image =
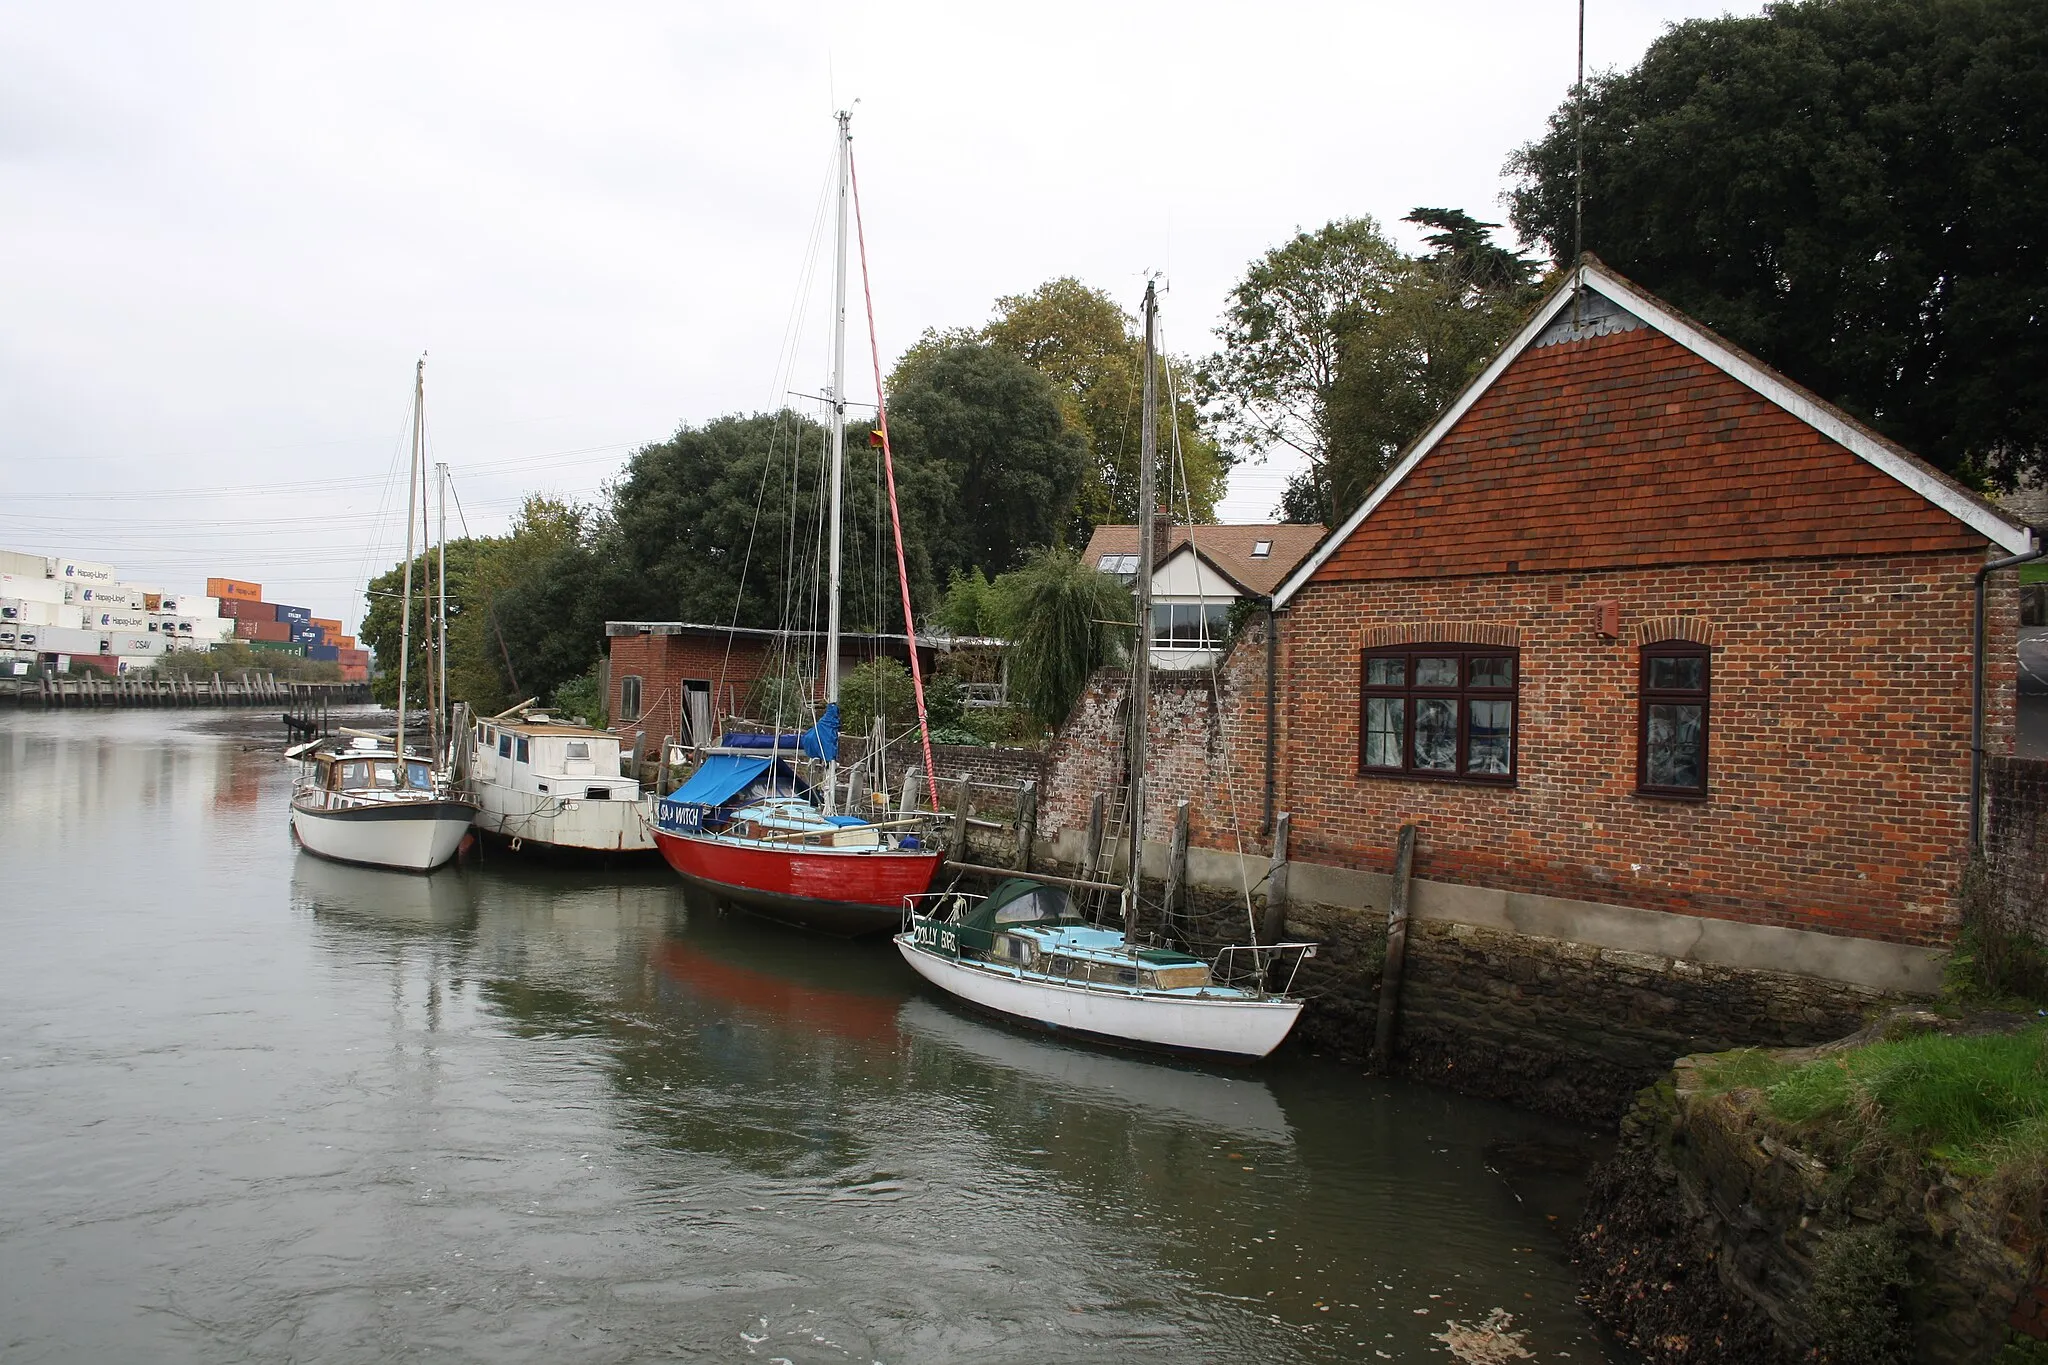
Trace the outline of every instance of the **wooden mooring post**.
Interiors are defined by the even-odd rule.
[[[1020,872],[1029,873],[1033,856],[1037,829],[1037,783],[1031,779],[1020,784],[1017,801],[1017,832],[1013,866]]]
[[[1181,798],[1176,804],[1166,872],[1161,918],[1170,933],[1176,929],[1186,895],[1190,816],[1190,801]]]
[[[962,776],[959,780],[959,792],[948,842],[947,858],[955,862],[964,862],[967,846],[967,837],[972,785],[968,777]]]
[[[1374,1041],[1371,1057],[1373,1066],[1383,1074],[1389,1072],[1405,952],[1405,943],[1410,915],[1409,896],[1417,829],[1413,824],[1402,826],[1399,831],[1388,918],[1387,939],[1381,979]]]
[[[1287,811],[1277,813],[1274,826],[1271,858],[1265,884],[1265,905],[1259,928],[1259,941],[1266,944],[1278,943],[1285,938],[1288,889],[1289,843],[1292,819]]]

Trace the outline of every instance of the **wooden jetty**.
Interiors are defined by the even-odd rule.
[[[370,703],[370,688],[367,682],[302,682],[281,680],[271,673],[249,671],[225,679],[218,672],[209,679],[113,677],[94,675],[0,679],[0,703],[51,708],[102,707],[281,707],[304,714],[334,706]]]

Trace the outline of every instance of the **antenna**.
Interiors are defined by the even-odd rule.
[[[1584,196],[1583,189],[1584,161],[1584,88],[1586,0],[1578,0],[1577,49],[1576,77],[1573,90],[1575,158],[1574,175],[1574,211],[1572,264],[1574,271],[1578,270],[1584,250],[1583,243]],[[1582,324],[1582,284],[1575,283],[1573,297],[1573,330],[1578,330]]]

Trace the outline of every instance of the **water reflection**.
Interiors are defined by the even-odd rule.
[[[1300,1061],[1254,1071],[1214,1070],[1079,1047],[970,1016],[923,992],[888,945],[846,945],[723,915],[660,871],[603,875],[493,864],[421,877],[329,864],[294,852],[284,834],[285,775],[275,758],[141,716],[0,718],[0,843],[15,896],[0,901],[0,1127],[0,1320],[22,1358],[629,1360],[674,1354],[822,1360],[1413,1359],[1441,1351],[1445,1324],[1505,1307],[1541,1358],[1601,1359],[1549,1224],[1571,1182],[1514,1190],[1489,1165],[1488,1146],[1572,1137],[1527,1116]],[[93,874],[147,893],[78,896],[77,834],[94,830]]]

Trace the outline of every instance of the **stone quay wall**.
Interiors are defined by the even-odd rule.
[[[1992,888],[1991,910],[2005,926],[2048,945],[2048,761],[1993,757],[1986,760],[1987,818],[1985,828],[1985,861]]]

